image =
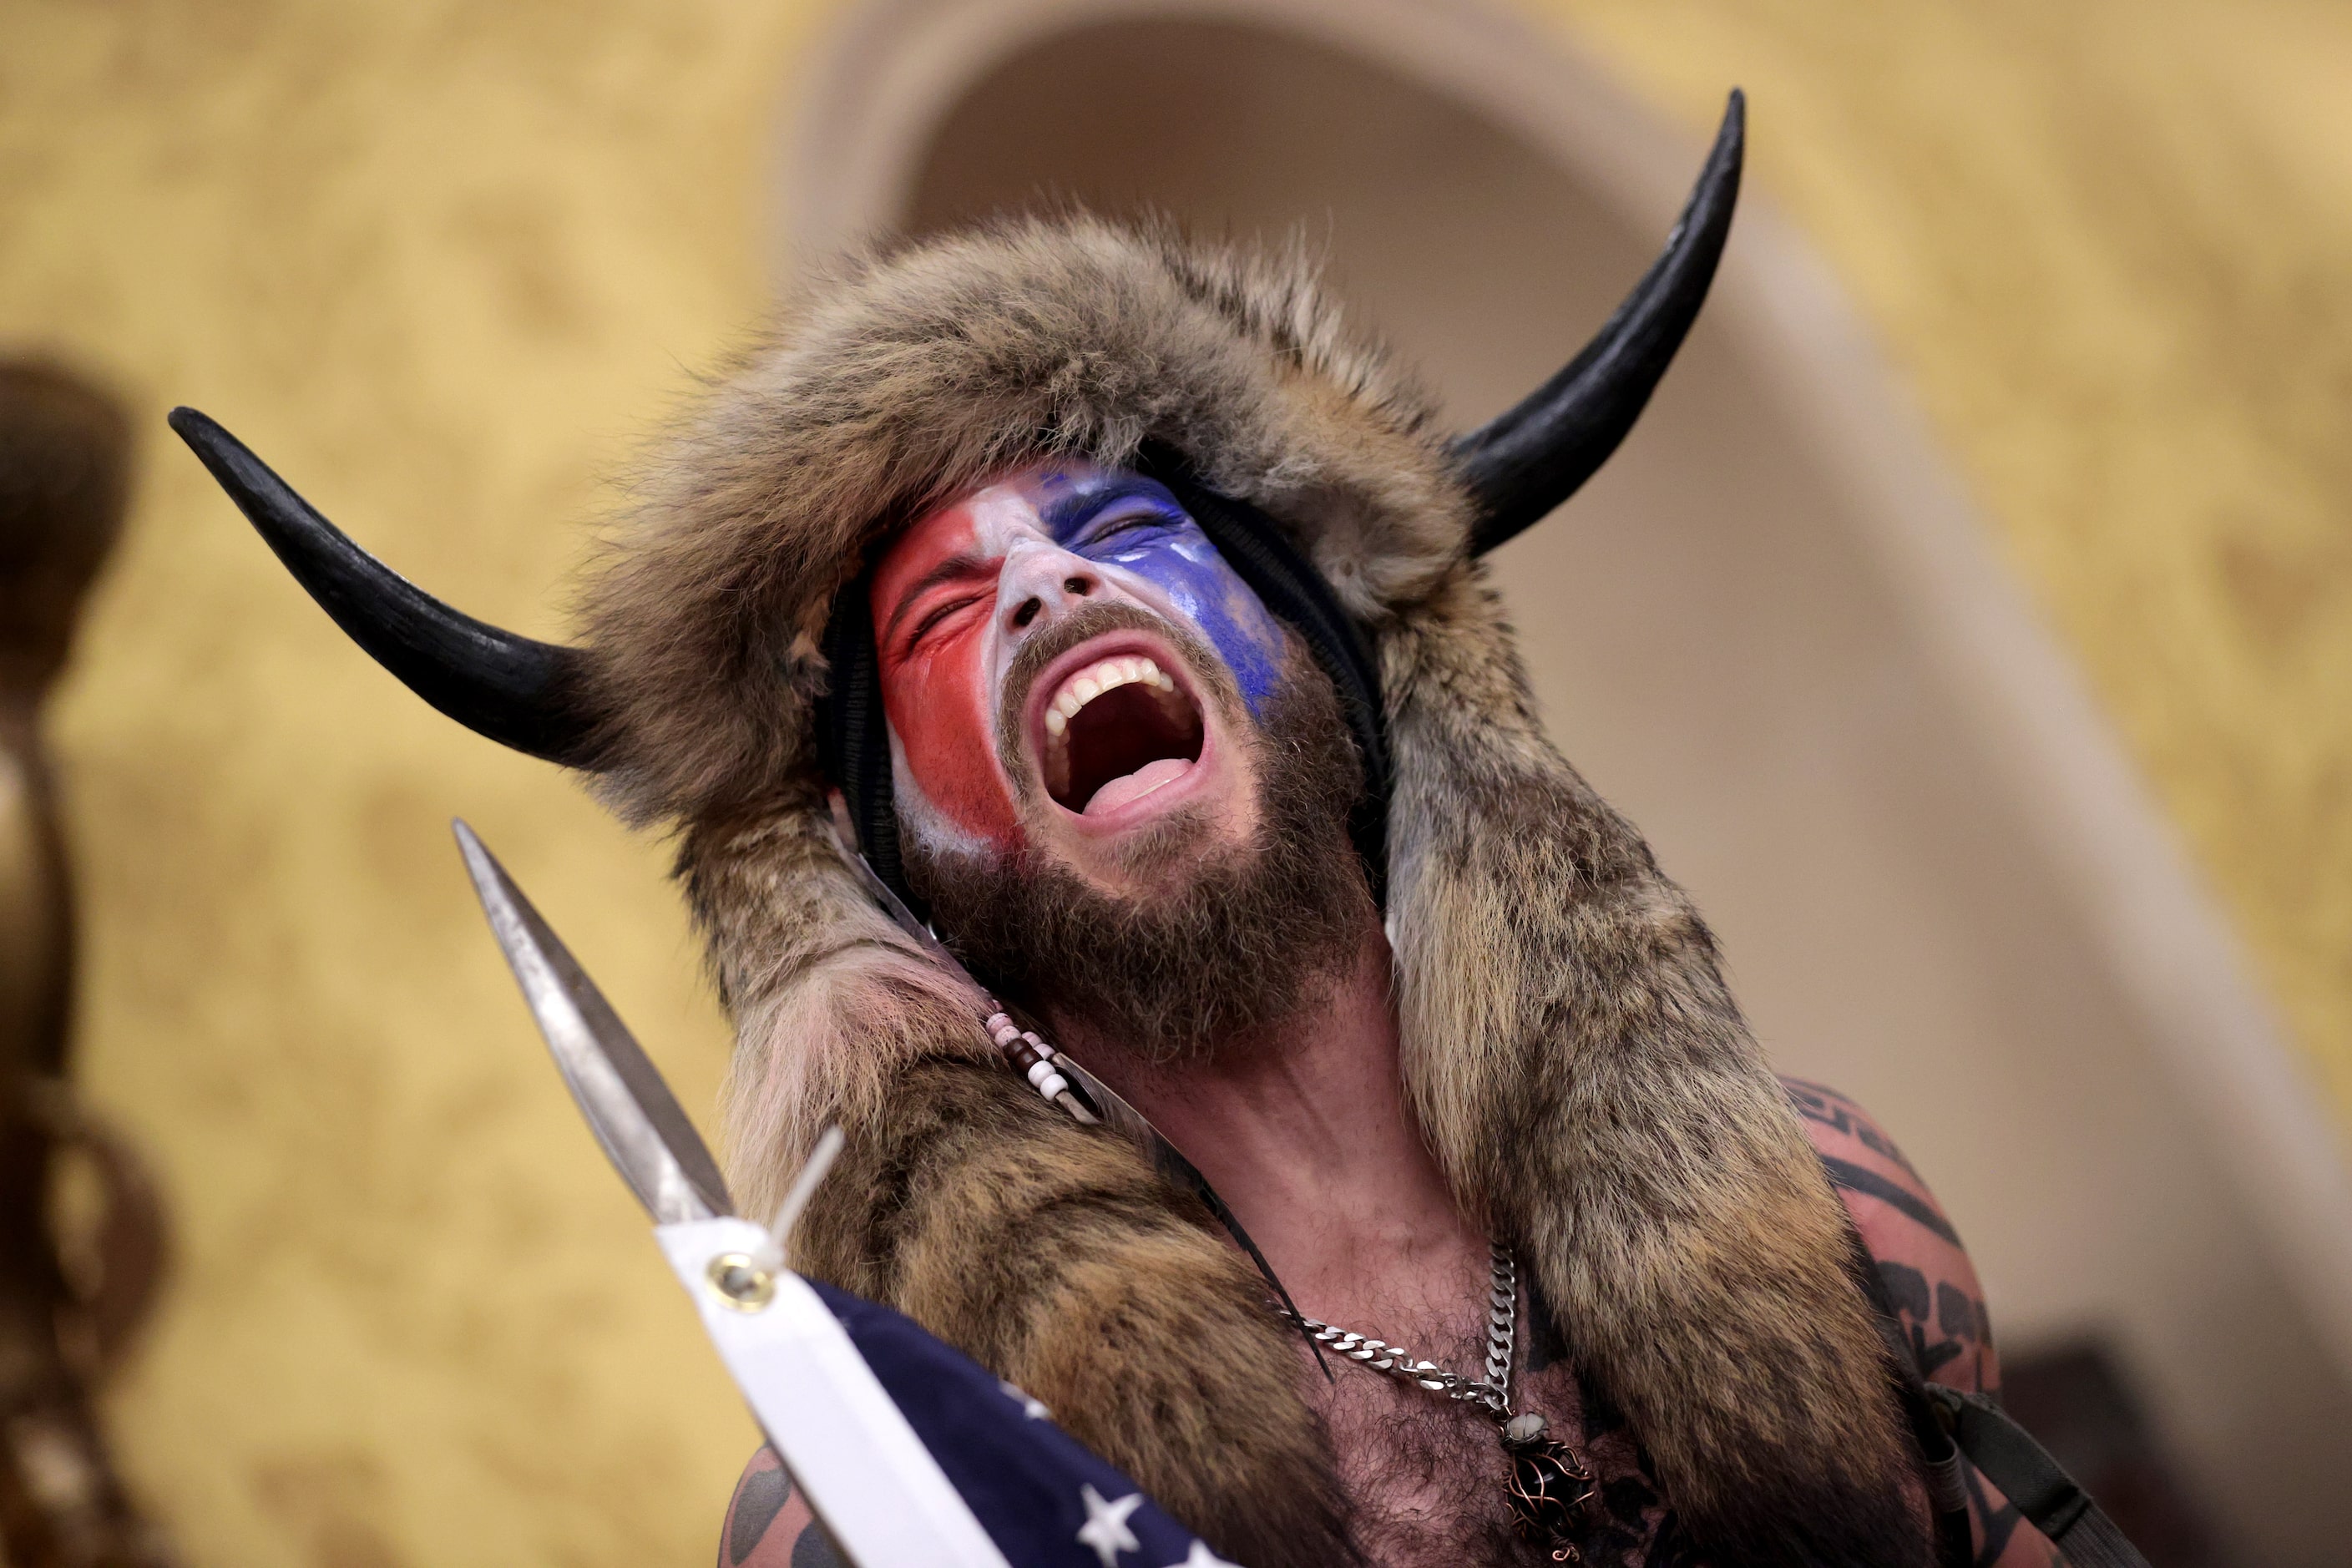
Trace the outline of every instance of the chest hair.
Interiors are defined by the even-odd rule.
[[[1517,1536],[1504,1489],[1509,1468],[1492,1421],[1477,1410],[1335,1356],[1331,1383],[1309,1366],[1307,1390],[1327,1426],[1336,1466],[1367,1562],[1381,1568],[1459,1568],[1462,1564],[1549,1565],[1549,1551]],[[1593,1468],[1599,1491],[1577,1542],[1588,1568],[1697,1568],[1697,1560],[1685,1549],[1642,1449],[1621,1415],[1579,1379],[1552,1335],[1539,1331],[1524,1342],[1515,1383],[1516,1408],[1545,1415],[1555,1436],[1569,1443]],[[1484,1342],[1465,1339],[1429,1355],[1442,1365],[1466,1370],[1483,1365]]]

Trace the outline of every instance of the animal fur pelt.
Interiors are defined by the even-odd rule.
[[[1300,1361],[1229,1247],[1126,1145],[1059,1119],[991,1060],[975,999],[921,959],[868,907],[826,838],[812,713],[827,679],[819,647],[831,597],[917,511],[1019,461],[1067,453],[1118,465],[1150,437],[1188,455],[1207,484],[1257,504],[1313,558],[1378,648],[1395,748],[1390,907],[1408,1091],[1461,1200],[1522,1248],[1583,1368],[1633,1422],[1687,1531],[1715,1563],[1924,1564],[1927,1542],[1880,1342],[1847,1268],[1845,1217],[1724,986],[1708,931],[1642,843],[1542,738],[1510,636],[1465,544],[1469,519],[1427,401],[1383,354],[1347,332],[1301,257],[1252,258],[1192,247],[1168,234],[1076,218],[1027,221],[865,258],[816,287],[724,375],[646,479],[643,510],[591,588],[589,640],[607,791],[625,813],[680,828],[680,868],[739,1033],[729,1108],[733,1176],[757,1213],[827,1121],[844,1125],[853,1152],[822,1193],[798,1246],[809,1270],[898,1307],[1027,1389],[1229,1556],[1264,1567],[1346,1561],[1344,1506],[1298,1383]]]

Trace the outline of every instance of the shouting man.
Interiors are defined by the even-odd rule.
[[[200,416],[181,426],[307,584],[367,648],[447,713],[501,741],[587,771],[633,820],[667,823],[739,1040],[728,1109],[735,1188],[758,1213],[829,1122],[850,1144],[794,1237],[801,1269],[900,1309],[1016,1384],[1233,1560],[1255,1566],[1536,1562],[1887,1565],[2046,1559],[2048,1546],[1949,1452],[1918,1375],[1988,1389],[1995,1373],[1979,1289],[1948,1225],[1885,1137],[1833,1093],[1776,1080],[1745,1027],[1692,903],[1544,738],[1479,556],[1566,499],[1628,430],[1700,305],[1730,221],[1740,154],[1738,101],[1668,251],[1585,353],[1515,411],[1449,442],[1407,377],[1343,325],[1302,264],[1243,258],[1086,218],[1016,223],[869,258],[815,292],[717,386],[652,478],[640,522],[594,584],[584,647],[536,645],[465,618],[375,565]],[[1150,1119],[1197,1166],[1237,1226],[1109,1128],[1085,1123],[1006,1066],[983,998],[911,944],[862,890],[844,843],[926,917],[984,984]],[[825,1561],[823,1537],[765,1458],[738,1491],[722,1563]],[[1142,1568],[1108,1516],[1085,1538],[1107,1568]]]

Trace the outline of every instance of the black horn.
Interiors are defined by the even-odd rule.
[[[1744,152],[1744,94],[1732,91],[1717,140],[1664,252],[1597,334],[1566,367],[1518,405],[1450,447],[1480,511],[1471,532],[1472,552],[1478,555],[1510,539],[1568,499],[1604,463],[1632,428],[1692,325],[1713,280],[1736,207]]]
[[[437,710],[491,740],[543,759],[575,768],[592,768],[594,725],[587,704],[580,650],[516,636],[461,613],[412,584],[356,545],[223,427],[197,410],[180,406],[168,419],[300,584],[362,648]]]

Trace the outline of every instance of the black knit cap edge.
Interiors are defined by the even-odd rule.
[[[1385,710],[1378,668],[1367,640],[1321,574],[1266,513],[1252,504],[1205,487],[1182,455],[1160,443],[1147,443],[1139,456],[1138,469],[1167,487],[1226,561],[1274,615],[1297,630],[1335,688],[1361,767],[1361,785],[1349,815],[1349,836],[1364,866],[1375,905],[1385,906],[1388,807],[1392,781]]]

